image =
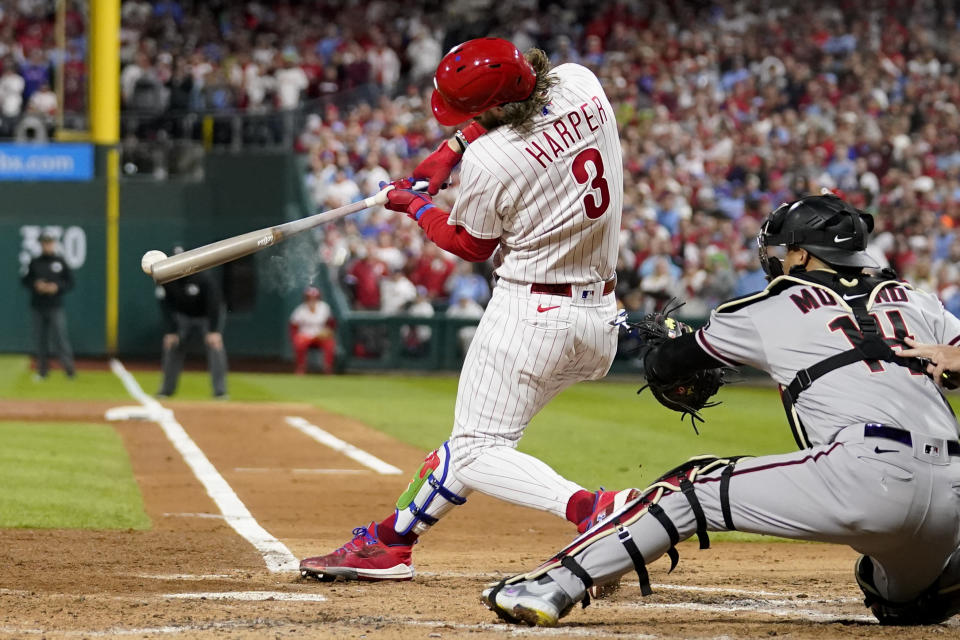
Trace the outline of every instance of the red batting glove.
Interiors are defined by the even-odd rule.
[[[416,180],[429,181],[428,193],[435,196],[448,180],[453,168],[460,162],[461,154],[451,149],[447,141],[443,141],[434,152],[426,158],[413,170],[412,177]]]
[[[397,212],[405,213],[414,220],[419,221],[424,212],[435,207],[429,195],[409,188],[412,184],[409,180],[403,179],[391,183],[396,187],[387,193],[387,202],[384,207]]]
[[[414,170],[412,176],[415,181],[423,180],[429,182],[427,190],[429,194],[436,195],[448,180],[453,169],[460,161],[462,154],[452,149],[447,141],[443,141],[435,151],[421,162]],[[471,143],[487,132],[478,122],[474,121],[458,133],[467,144]]]

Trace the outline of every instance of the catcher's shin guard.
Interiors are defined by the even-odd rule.
[[[432,526],[453,507],[465,503],[467,494],[471,491],[455,476],[448,442],[444,442],[439,448],[429,454],[413,477],[405,492],[400,496],[396,504],[396,515],[395,530],[402,535],[412,532],[420,535]]]
[[[935,583],[911,601],[902,603],[892,602],[882,597],[875,585],[873,573],[875,565],[869,556],[863,555],[858,558],[855,565],[855,577],[859,587],[864,594],[864,605],[870,609],[881,625],[904,626],[939,624],[960,613],[960,552],[956,552]]]
[[[666,553],[671,560],[670,572],[676,567],[680,557],[674,545],[680,542],[680,536],[676,527],[659,504],[665,494],[678,492],[684,495],[694,513],[697,525],[696,532],[702,549],[709,548],[706,518],[695,492],[694,483],[699,476],[721,469],[724,485],[728,486],[733,467],[742,457],[720,458],[713,456],[697,456],[666,473],[632,500],[577,538],[557,554],[531,572],[514,576],[501,582],[499,587],[527,580],[535,580],[555,568],[564,567],[580,579],[586,591],[583,601],[584,608],[590,603],[589,590],[593,583],[592,576],[577,562],[576,557],[588,547],[611,535],[616,535],[630,557],[638,576],[642,594],[649,595],[652,591],[646,566],[646,561],[627,527],[648,514],[652,516],[664,527],[672,545]],[[734,529],[729,515],[730,511],[727,490],[722,490],[722,506],[727,528]]]

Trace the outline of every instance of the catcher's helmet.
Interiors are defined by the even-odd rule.
[[[865,252],[870,232],[874,229],[874,221],[871,215],[857,209],[833,194],[817,196],[809,196],[791,203],[785,203],[772,212],[762,226],[757,238],[761,264],[768,276],[773,277],[783,274],[782,264],[779,259],[767,255],[767,246],[799,246],[831,266],[879,268],[879,264]]]
[[[441,124],[451,126],[470,119],[493,107],[512,102],[523,101],[530,97],[536,85],[536,72],[516,46],[504,39],[488,37],[470,40],[454,47],[440,62],[434,78],[435,90],[432,95],[431,104],[435,117]]]

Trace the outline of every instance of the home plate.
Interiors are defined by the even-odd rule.
[[[170,598],[193,599],[226,600],[249,601],[287,601],[310,602],[322,602],[328,600],[324,595],[311,593],[297,593],[273,591],[236,591],[234,592],[207,592],[185,593],[167,594],[163,597]]]

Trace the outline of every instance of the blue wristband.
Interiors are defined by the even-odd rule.
[[[436,206],[432,203],[427,203],[420,208],[414,215],[414,219],[419,222],[423,214],[428,210]]]

